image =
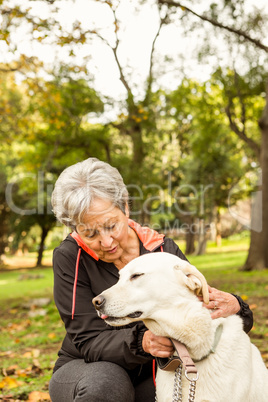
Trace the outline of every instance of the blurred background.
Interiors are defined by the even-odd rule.
[[[0,354],[2,373],[0,380],[0,400],[49,400],[47,386],[54,360],[64,331],[53,304],[52,251],[68,233],[54,218],[50,203],[54,182],[65,167],[90,157],[96,157],[111,164],[119,170],[129,190],[131,218],[175,239],[192,263],[204,272],[210,283],[224,290],[235,292],[247,300],[256,314],[255,326],[250,335],[267,361],[268,314],[267,310],[268,224],[268,110],[267,102],[268,6],[267,0],[184,0],[180,1],[162,0],[0,0],[0,220],[0,305],[1,309]]]

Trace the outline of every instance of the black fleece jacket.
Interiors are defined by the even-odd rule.
[[[138,366],[141,366],[151,361],[153,357],[143,351],[142,346],[143,333],[147,330],[142,322],[132,324],[122,327],[111,327],[98,317],[91,301],[94,297],[117,282],[119,277],[119,270],[111,263],[107,263],[100,260],[96,260],[80,247],[72,236],[68,235],[66,239],[54,251],[53,258],[54,280],[54,299],[62,320],[65,324],[66,334],[59,352],[59,357],[54,368],[54,372],[64,364],[73,359],[83,359],[87,362],[106,361],[113,362],[123,367],[128,371],[139,370]],[[172,239],[165,238],[152,250],[146,249],[142,241],[142,227],[138,234],[140,241],[140,255],[150,252],[161,251],[160,246],[166,252],[176,255],[186,260],[185,256]],[[240,297],[236,296],[241,307],[239,314],[244,321],[244,329],[247,333],[253,325],[252,313],[248,306]],[[76,263],[79,268],[75,286],[75,271]],[[73,298],[75,305],[75,311],[72,319]],[[77,257],[79,249],[81,253],[78,264]]]

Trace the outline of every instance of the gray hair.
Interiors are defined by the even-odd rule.
[[[54,213],[57,219],[65,225],[71,227],[74,231],[76,226],[82,222],[84,214],[88,212],[93,200],[97,198],[107,200],[120,209],[124,214],[126,205],[128,202],[128,191],[118,170],[107,163],[101,161],[96,158],[89,158],[65,169],[60,175],[55,184],[51,201]]]

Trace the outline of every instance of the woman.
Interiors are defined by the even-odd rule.
[[[158,251],[164,251],[186,258],[176,244],[170,239],[148,228],[142,227],[129,219],[128,192],[118,171],[109,165],[94,158],[90,158],[64,170],[57,180],[52,197],[53,210],[58,220],[72,229],[72,233],[54,250],[53,260],[54,276],[54,298],[61,317],[65,325],[66,333],[50,383],[50,394],[53,402],[86,401],[94,402],[105,401],[113,402],[154,401],[154,388],[152,376],[152,364],[153,356],[168,357],[172,354],[173,348],[169,339],[153,335],[141,322],[118,328],[109,327],[97,315],[91,301],[97,295],[117,282],[119,272],[128,262],[142,254]],[[212,318],[239,313],[243,320],[245,332],[252,328],[252,314],[248,306],[238,297],[210,287],[210,301],[207,307],[213,309]]]

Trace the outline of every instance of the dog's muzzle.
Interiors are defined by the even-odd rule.
[[[100,310],[104,305],[106,301],[104,297],[101,295],[96,296],[98,297],[93,298],[92,302],[96,310]]]

